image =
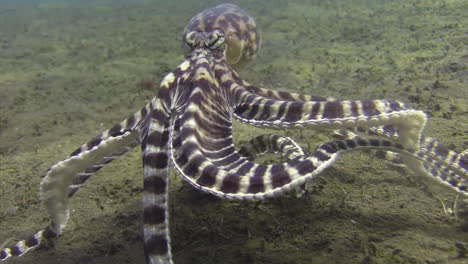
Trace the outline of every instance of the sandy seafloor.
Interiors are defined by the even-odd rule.
[[[216,1],[119,1],[115,0],[75,1],[1,1],[0,6],[0,244],[20,239],[47,225],[47,217],[38,199],[38,184],[47,168],[96,135],[139,109],[158,92],[156,83],[183,60],[181,37],[184,25],[198,12],[220,2]],[[308,193],[300,198],[284,197],[259,203],[224,201],[199,193],[173,175],[170,191],[172,244],[175,263],[251,263],[292,264],[315,263],[468,263],[468,219],[461,196],[456,204],[456,215],[444,213],[442,204],[453,210],[457,193],[432,181],[421,181],[408,170],[396,167],[365,153],[354,153],[346,156],[307,185]],[[468,149],[468,4],[461,0],[434,1],[418,0],[378,1],[246,0],[234,2],[254,15],[263,33],[263,47],[258,57],[240,73],[243,78],[256,85],[274,89],[347,99],[398,99],[426,112],[431,117],[425,133],[458,151]],[[144,262],[141,238],[141,200],[142,180],[140,154],[137,148],[96,174],[72,199],[69,225],[55,243],[7,263],[119,264]],[[307,146],[313,146],[330,139],[330,135],[310,128],[300,132],[290,130],[283,133]],[[235,124],[235,138],[239,143],[263,131]]]

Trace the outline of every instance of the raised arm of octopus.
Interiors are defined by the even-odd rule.
[[[366,149],[396,152],[406,165],[418,174],[423,174],[451,187],[454,191],[468,196],[468,156],[449,150],[433,139],[422,137],[427,118],[423,111],[417,110],[401,102],[390,100],[369,100],[353,101],[274,91],[252,85],[241,79],[236,71],[255,56],[260,47],[261,39],[254,20],[247,12],[233,4],[221,4],[197,14],[184,29],[183,40],[189,49],[185,59],[178,67],[163,78],[157,96],[139,111],[80,147],[66,158],[50,167],[40,185],[40,197],[50,217],[50,225],[29,237],[0,251],[0,262],[12,257],[18,257],[37,247],[45,240],[53,239],[63,231],[68,219],[68,200],[91,175],[136,145],[141,144],[144,180],[143,197],[143,221],[144,253],[148,264],[163,264],[172,263],[169,229],[168,203],[169,165],[173,166],[180,176],[198,190],[223,198],[243,200],[260,200],[276,196],[298,187],[315,177],[332,164],[345,152]],[[291,128],[298,127],[336,130],[393,131],[389,133],[368,133],[362,136],[349,136],[342,140],[325,142],[307,154],[291,139],[275,135],[261,136],[253,140],[238,152],[234,146],[232,134],[232,118],[248,124],[262,127]],[[266,152],[276,152],[289,158],[284,164],[272,165],[255,164],[250,157]]]

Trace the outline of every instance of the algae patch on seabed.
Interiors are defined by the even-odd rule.
[[[39,4],[7,4],[0,6],[0,97],[0,243],[11,238],[10,242],[28,235],[47,224],[47,217],[39,203],[37,192],[40,179],[48,167],[100,132],[137,110],[156,93],[152,84],[177,66],[184,59],[180,41],[184,25],[197,12],[214,5],[214,1],[188,1],[181,5],[172,1],[100,1],[56,4],[44,1]],[[199,193],[173,175],[170,189],[172,245],[175,263],[466,263],[462,256],[468,247],[468,226],[461,207],[457,219],[444,213],[440,199],[453,210],[456,194],[430,181],[421,182],[411,172],[385,163],[365,153],[355,153],[346,156],[307,185],[308,193],[300,198],[286,196],[258,203],[243,203],[224,201]],[[468,148],[467,38],[467,5],[462,1],[274,1],[234,1],[255,17],[263,33],[263,47],[258,57],[240,74],[246,81],[263,87],[345,99],[396,99],[428,112],[430,119],[426,133],[460,152]],[[140,199],[142,186],[139,150],[134,150],[98,173],[72,198],[70,223],[53,247],[36,251],[9,263],[143,263],[144,259],[140,237],[142,224]],[[280,132],[311,148],[330,139],[330,133],[311,129],[299,131],[288,130]],[[272,132],[235,124],[235,140],[241,144],[259,133]],[[261,162],[279,162],[275,156],[267,156]],[[457,207],[464,205],[460,196]]]

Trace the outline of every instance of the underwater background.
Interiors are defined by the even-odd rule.
[[[38,185],[47,168],[65,157],[82,144],[139,109],[157,93],[159,81],[185,58],[181,38],[184,26],[195,14],[222,1],[126,0],[27,0],[11,1],[0,0],[0,244],[10,244],[48,225],[47,216],[38,199]],[[346,156],[307,185],[308,193],[300,198],[286,196],[257,203],[223,201],[196,191],[171,174],[170,198],[172,246],[175,264],[242,263],[300,264],[344,263],[468,263],[468,226],[466,202],[454,192],[436,183],[418,178],[408,170],[384,162],[367,153],[354,153]],[[345,99],[396,99],[423,110],[431,117],[425,133],[459,152],[468,148],[468,5],[465,0],[356,0],[352,1],[338,0],[247,0],[233,2],[255,17],[263,36],[262,48],[258,56],[240,72],[242,78],[253,84],[268,88]],[[104,264],[143,263],[141,204],[142,179],[140,151],[136,148],[91,178],[70,201],[71,217],[68,225],[53,245],[7,262],[20,264]],[[282,133],[312,148],[322,142],[330,140],[330,134],[308,128],[302,131],[287,130]],[[247,141],[255,135],[272,131],[236,124],[234,136],[239,143]],[[262,162],[280,162],[272,155]]]

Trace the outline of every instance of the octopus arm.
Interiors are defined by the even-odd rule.
[[[20,256],[33,249],[39,246],[43,240],[52,239],[59,235],[67,223],[69,215],[68,204],[69,199],[80,187],[88,179],[96,172],[140,143],[139,137],[141,130],[145,127],[147,116],[150,111],[154,106],[156,99],[155,99],[140,110],[126,119],[107,130],[72,152],[67,158],[51,166],[42,180],[40,186],[40,197],[49,215],[50,223],[47,227],[39,231],[25,239],[18,242],[14,245],[0,250],[0,262],[12,256]]]
[[[422,136],[420,142],[420,147],[417,155],[425,161],[419,166],[414,166],[414,163],[408,163],[404,156],[396,152],[377,150],[371,152],[378,158],[388,161],[392,164],[398,166],[409,167],[417,174],[428,176],[453,188],[462,193],[466,193],[468,186],[468,156],[466,151],[459,153],[447,147],[440,142],[433,138]],[[379,137],[392,140],[398,137],[397,131],[391,126],[379,126],[367,130],[360,128],[348,129],[335,131],[335,137],[342,139],[358,139],[360,135],[364,136]]]
[[[393,151],[419,159],[413,150],[406,149],[400,144],[391,141],[381,140],[367,140],[361,139],[330,142],[320,145],[313,153],[292,159],[283,164],[275,165],[266,165],[253,163],[238,153],[233,146],[231,122],[226,120],[228,113],[221,114],[218,120],[206,118],[206,112],[200,111],[188,111],[178,116],[173,125],[172,147],[171,158],[175,168],[182,177],[196,188],[223,198],[234,199],[262,199],[266,197],[272,197],[300,186],[305,182],[313,178],[330,165],[344,152],[357,149],[381,149]],[[299,149],[292,148],[295,152]]]
[[[298,93],[273,90],[272,90],[255,86],[246,82],[241,79],[241,86],[246,88],[245,89],[249,92],[256,95],[263,97],[266,99],[280,100],[285,101],[297,101],[304,102],[325,101],[336,101],[336,99],[331,97],[326,97],[311,95],[302,94]]]
[[[147,129],[144,133],[141,146],[142,152],[144,181],[143,184],[143,230],[145,255],[148,263],[172,263],[170,245],[168,212],[169,158],[170,149],[168,144],[170,133],[169,129],[170,119],[170,112],[163,106],[152,111],[148,122]]]
[[[392,126],[399,131],[397,141],[409,148],[418,148],[427,119],[425,113],[419,110],[415,110],[400,102],[389,100],[371,100],[351,101],[345,100],[323,101],[292,101],[266,98],[251,92],[244,87],[238,87],[233,91],[238,99],[234,107],[233,117],[242,122],[256,126],[265,127],[276,127],[280,128],[313,126],[313,127],[337,129],[344,129],[356,127],[361,127],[367,129],[373,127],[385,126]]]

